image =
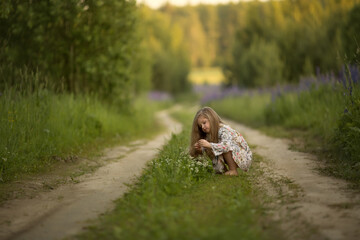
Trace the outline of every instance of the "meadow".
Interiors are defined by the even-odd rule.
[[[359,71],[356,66],[348,66],[338,75],[331,74],[319,75],[304,79],[296,85],[285,85],[267,89],[248,90],[240,89],[227,89],[209,96],[203,96],[203,104],[212,106],[221,115],[260,129],[273,136],[290,138],[298,143],[293,146],[299,150],[315,153],[327,163],[323,171],[348,180],[359,186],[360,182],[360,152],[359,148],[360,142],[360,100]]]

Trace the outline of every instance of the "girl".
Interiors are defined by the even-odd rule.
[[[225,175],[238,175],[237,168],[247,171],[251,165],[252,159],[252,153],[247,143],[241,134],[236,131],[229,126],[224,124],[224,123],[215,111],[209,107],[204,107],[197,112],[194,118],[191,135],[190,156],[195,157],[205,152],[212,160],[214,169],[218,173],[223,173],[225,168],[224,162],[228,165],[228,171],[225,172]]]

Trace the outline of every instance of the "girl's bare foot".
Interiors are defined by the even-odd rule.
[[[225,175],[232,176],[238,176],[238,174],[237,170],[230,170],[226,172],[225,171]]]

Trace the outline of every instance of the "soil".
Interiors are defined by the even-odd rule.
[[[307,153],[297,152],[290,149],[291,145],[290,140],[269,137],[256,130],[234,122],[225,121],[242,133],[250,145],[254,145],[252,151],[266,159],[259,164],[263,173],[259,180],[264,189],[277,200],[272,205],[275,219],[279,220],[288,239],[329,239],[333,240],[342,239],[346,240],[359,239],[360,233],[360,194],[358,190],[351,189],[346,181],[321,174],[318,170],[322,167],[321,162],[317,160],[315,156]]]
[[[60,239],[78,233],[88,224],[88,220],[95,219],[101,214],[114,208],[114,201],[122,196],[127,191],[127,186],[133,182],[141,173],[147,162],[155,157],[159,150],[170,138],[172,133],[180,133],[182,126],[169,117],[169,111],[162,111],[157,114],[157,118],[164,124],[167,131],[150,140],[139,140],[126,146],[119,146],[105,150],[101,160],[111,162],[98,169],[93,173],[85,174],[72,184],[61,184],[55,188],[33,194],[24,194],[17,199],[13,199],[4,203],[0,209],[0,239]],[[43,184],[39,180],[38,185]]]

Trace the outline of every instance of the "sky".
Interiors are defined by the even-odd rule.
[[[201,3],[206,4],[214,4],[227,3],[231,2],[236,3],[240,1],[240,0],[137,0],[138,3],[144,3],[152,8],[157,8],[161,6],[165,3],[168,2],[173,5],[182,6],[186,5],[189,3],[192,5],[196,5]]]

